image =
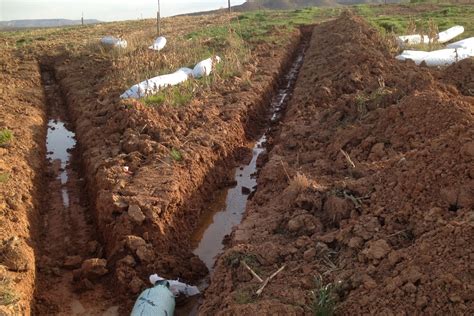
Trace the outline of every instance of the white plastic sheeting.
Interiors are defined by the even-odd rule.
[[[154,45],[149,46],[149,49],[159,51],[163,49],[166,45],[167,41],[165,37],[159,36],[161,37],[156,38],[153,44]]]
[[[104,46],[111,48],[121,48],[125,49],[127,46],[127,41],[123,39],[114,37],[112,36],[104,36],[100,41],[100,43]]]
[[[196,78],[200,78],[204,76],[209,76],[213,69],[216,63],[218,63],[222,60],[219,56],[215,56],[204,60],[200,62],[194,67],[193,72],[193,77]]]
[[[466,48],[446,48],[448,49],[443,49],[429,52],[421,51],[406,50],[402,52],[402,54],[397,56],[396,59],[401,60],[412,60],[418,65],[424,61],[427,66],[445,66],[450,65],[461,60],[474,56],[474,49]]]
[[[139,98],[154,94],[164,87],[176,85],[185,81],[188,80],[189,76],[192,75],[192,70],[188,68],[180,68],[179,70],[171,74],[164,75],[155,77],[144,81],[137,84],[133,86],[122,94],[120,98],[124,99],[131,98]]]
[[[218,55],[199,62],[192,70],[188,68],[181,68],[174,73],[155,77],[136,84],[123,93],[120,97],[121,99],[135,98],[135,99],[155,94],[162,88],[179,84],[186,81],[191,76],[195,78],[199,78],[210,75],[216,63],[220,63],[221,59]]]
[[[183,295],[187,296],[187,297],[196,295],[200,293],[199,289],[195,286],[192,286],[181,282],[177,280],[167,280],[169,282],[170,286],[170,290],[173,294],[175,296]],[[149,279],[151,284],[154,285],[158,281],[166,280],[155,273],[154,275],[150,275]]]
[[[461,48],[474,49],[474,37],[470,37],[447,45],[447,48]]]
[[[422,35],[417,34],[413,35],[404,35],[398,37],[399,44],[402,46],[406,46],[415,45],[423,43],[430,43],[430,38],[426,35]],[[458,36],[464,32],[464,26],[455,26],[444,31],[439,33],[434,39],[439,43],[445,43],[449,41]]]

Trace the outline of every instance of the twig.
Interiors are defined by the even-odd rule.
[[[271,279],[272,279],[283,270],[286,266],[287,265],[284,265],[274,273],[264,281],[263,285],[256,291],[257,296],[258,296],[262,293],[264,289],[267,285]]]
[[[289,182],[291,179],[285,167],[282,159],[280,157],[280,161],[284,171],[288,179]]]
[[[259,275],[250,268],[245,261],[241,261],[243,265],[259,282],[264,282]]]
[[[351,159],[348,153],[346,152],[342,149],[340,149],[341,152],[345,157],[348,162],[352,167],[353,168],[355,168],[356,167],[354,163]]]

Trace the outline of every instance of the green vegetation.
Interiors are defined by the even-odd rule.
[[[180,161],[184,158],[183,157],[181,153],[178,149],[174,148],[173,147],[170,151],[170,157],[175,161]]]
[[[10,174],[7,172],[3,173],[0,173],[0,184],[5,183],[9,180]]]
[[[8,129],[4,129],[0,130],[0,147],[1,147],[8,145],[13,139],[13,133]]]
[[[257,297],[256,292],[258,288],[258,285],[249,285],[239,290],[237,290],[234,294],[234,299],[237,304],[248,304],[256,301]]]
[[[19,301],[19,297],[18,296],[10,287],[10,282],[9,280],[4,278],[0,280],[0,305],[7,306],[7,305],[11,305]]]
[[[330,316],[334,314],[335,308],[335,295],[336,286],[331,283],[324,285],[323,281],[321,276],[315,278],[316,288],[311,293],[313,298],[313,302],[312,307],[313,315],[318,316]]]

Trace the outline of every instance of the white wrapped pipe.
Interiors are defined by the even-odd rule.
[[[201,78],[201,77],[210,75],[216,63],[218,63],[222,60],[219,56],[215,56],[202,61],[197,64],[196,65],[193,70],[193,77],[196,78]]]
[[[164,75],[155,77],[144,81],[131,87],[120,96],[121,99],[135,98],[135,99],[155,94],[161,89],[168,86],[173,86],[181,83],[186,81],[191,76],[193,71],[188,68],[180,68],[179,70],[171,74]]]
[[[166,45],[167,41],[165,37],[159,36],[161,37],[156,38],[153,44],[154,45],[149,46],[149,49],[153,50],[158,51],[162,50]]]
[[[461,48],[474,49],[474,37],[470,37],[447,45],[447,48]]]
[[[431,39],[426,35],[421,35],[417,34],[413,35],[407,35],[399,36],[398,39],[400,46],[408,46],[420,44],[425,43],[427,44],[435,40],[439,43],[445,43],[449,41],[458,36],[464,32],[464,26],[455,26],[444,31],[439,33],[435,38]]]
[[[449,48],[440,50],[428,52],[422,51],[405,51],[400,55],[397,56],[396,59],[401,60],[405,60],[409,59],[414,61],[418,65],[424,61],[427,66],[445,66],[450,65],[461,60],[474,56],[474,49],[460,48]]]
[[[100,41],[101,44],[106,47],[113,48],[121,48],[125,49],[127,46],[127,41],[123,39],[114,37],[112,36],[104,36]]]

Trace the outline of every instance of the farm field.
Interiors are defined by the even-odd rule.
[[[144,20],[71,27],[0,32],[0,315],[128,315],[139,293],[149,286],[148,276],[154,273],[201,287],[200,299],[178,301],[176,315],[250,315],[413,314],[470,314],[474,309],[472,264],[474,257],[474,61],[471,57],[446,68],[430,68],[394,59],[400,51],[393,38],[415,28],[426,35],[435,25],[440,31],[461,24],[466,31],[455,40],[474,36],[474,5],[419,4],[340,7],[171,17],[162,21],[162,31],[169,43],[160,53],[147,49],[156,36],[155,20]],[[132,85],[155,76],[170,73],[217,54],[222,59],[210,76],[191,80],[140,99],[119,99],[120,95]],[[203,247],[221,255],[203,258],[198,250],[208,228],[219,223],[214,215],[224,208],[237,217],[236,226],[221,224],[222,235]],[[124,50],[106,50],[99,45],[99,39],[107,35],[121,36],[129,42]],[[245,265],[265,279],[284,266],[257,296],[256,291],[262,286]]]

